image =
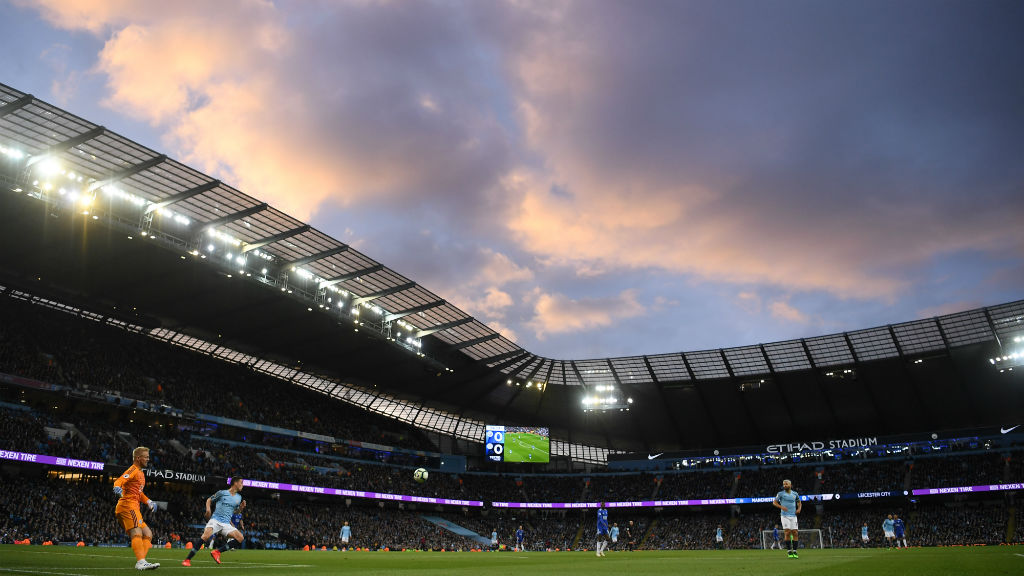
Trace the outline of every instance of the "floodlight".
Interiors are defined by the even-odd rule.
[[[44,176],[51,176],[61,171],[60,163],[54,158],[49,157],[39,162],[37,170]]]

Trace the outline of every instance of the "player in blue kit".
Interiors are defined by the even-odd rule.
[[[342,544],[343,550],[347,550],[350,542],[352,533],[351,528],[348,522],[349,521],[345,521],[341,530],[339,534]]]
[[[231,525],[240,530],[240,531],[244,531],[244,527],[243,512],[246,506],[246,501],[242,500],[237,510],[231,517]],[[216,548],[217,534],[213,535],[210,540],[208,548],[212,549]],[[241,545],[244,549],[244,540]]]
[[[781,510],[781,523],[784,530],[784,538],[788,546],[788,558],[798,558],[798,526],[797,515],[802,511],[802,504],[799,494],[792,490],[792,482],[786,478],[783,482],[783,490],[779,492],[773,501],[773,506]]]
[[[602,507],[597,510],[597,533],[596,556],[601,557],[605,556],[604,551],[607,548],[609,536],[608,513],[604,503],[602,503]]]
[[[900,548],[900,541],[902,540],[903,548],[907,548],[907,545],[905,535],[905,524],[902,518],[898,517],[895,513],[893,516],[893,524],[896,548]]]
[[[776,547],[780,550],[782,550],[782,544],[780,540],[779,524],[775,524],[773,531],[773,542],[770,549],[775,549]]]
[[[522,525],[515,531],[516,545],[514,551],[518,552],[521,551],[525,551],[524,539],[525,535]]]
[[[191,560],[202,544],[207,541],[215,534],[220,534],[230,538],[218,549],[211,549],[211,555],[216,563],[220,564],[221,553],[239,545],[243,540],[243,535],[236,527],[231,524],[231,518],[237,511],[242,503],[241,491],[243,486],[243,478],[235,477],[227,490],[220,490],[206,500],[206,516],[208,520],[200,540],[195,542],[193,548],[189,553],[187,558],[182,562],[182,566],[191,566]],[[214,505],[215,509],[210,511]]]
[[[893,547],[893,540],[895,539],[894,528],[894,522],[893,517],[890,513],[882,523],[883,534],[886,540],[887,548],[892,549]]]

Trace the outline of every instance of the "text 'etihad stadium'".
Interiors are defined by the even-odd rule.
[[[878,440],[876,436],[869,438],[857,438],[810,442],[802,443],[777,444],[767,446],[767,452],[772,453],[795,453],[809,451],[817,451],[829,449],[854,448],[878,445]]]
[[[145,473],[146,477],[151,478],[160,478],[166,480],[172,480],[193,482],[202,483],[206,483],[206,475],[193,473],[179,472],[168,469],[162,470],[150,469],[146,468]]]

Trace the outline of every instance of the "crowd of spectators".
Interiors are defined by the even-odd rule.
[[[820,469],[813,467],[806,467],[790,466],[788,467],[770,467],[755,469],[745,469],[740,472],[737,487],[737,497],[754,497],[775,496],[781,489],[782,479],[791,479],[793,489],[801,494],[821,494],[821,486]]]
[[[511,546],[516,528],[523,525],[528,550],[592,549],[596,539],[594,510],[545,511],[399,506],[394,503],[329,498],[307,499],[248,489],[242,493],[249,503],[244,514],[244,530],[249,548],[283,543],[290,547],[314,546],[341,547],[340,529],[347,520],[354,531],[350,546],[373,548],[469,549],[490,547],[432,524],[424,516],[438,516],[489,539],[492,531],[498,531],[500,544]],[[126,537],[111,513],[116,500],[108,483],[96,478],[69,480],[40,476],[0,477],[4,484],[20,489],[0,491],[0,544],[28,538],[37,543],[45,541],[125,544]],[[1006,507],[992,502],[939,502],[893,505],[882,503],[855,508],[806,508],[800,522],[806,528],[819,527],[826,547],[861,547],[861,525],[868,522],[871,547],[882,546],[881,523],[887,514],[898,514],[906,522],[908,543],[912,546],[996,544],[1005,541],[1008,518]],[[636,549],[714,549],[716,527],[722,526],[727,549],[761,549],[763,532],[778,524],[778,516],[762,506],[746,506],[734,511],[723,508],[695,509],[667,509],[659,512],[611,509],[610,521],[620,527],[619,551],[627,548],[626,526],[632,521]],[[202,527],[204,502],[213,487],[152,482],[146,486],[147,496],[161,503],[159,512],[145,515],[157,546],[169,541],[178,546],[195,539]],[[816,546],[816,542],[805,533],[802,546]]]
[[[914,488],[928,488],[998,484],[1006,481],[1007,463],[1004,457],[998,453],[980,454],[959,456],[954,458],[944,457],[916,458],[912,463],[911,482]]]
[[[915,546],[998,544],[1005,540],[1008,517],[1004,506],[979,503],[920,503],[915,506],[895,506],[888,508],[877,506],[864,509],[830,512],[823,517],[822,529],[834,547],[864,547],[861,536],[862,526],[867,522],[869,538],[868,547],[879,547],[888,546],[883,536],[882,523],[889,514],[896,514],[905,521],[907,545]]]
[[[657,494],[657,500],[699,499],[718,498],[726,497],[731,493],[737,475],[735,471],[711,470],[706,472],[698,471],[692,471],[671,473],[665,473],[662,477]]]
[[[908,466],[904,459],[867,462],[846,462],[823,467],[820,486],[820,493],[848,494],[860,492],[895,491],[903,489]]]
[[[997,454],[956,455],[907,461],[857,462],[821,467],[811,466],[774,469],[684,471],[649,474],[504,475],[483,473],[432,473],[430,483],[416,483],[409,468],[376,461],[355,461],[337,456],[245,443],[226,443],[213,437],[195,435],[180,426],[152,424],[113,416],[86,418],[71,412],[58,418],[44,411],[0,406],[0,448],[101,461],[116,467],[130,465],[130,450],[138,444],[151,448],[151,467],[219,477],[242,475],[250,479],[335,488],[462,500],[560,502],[591,501],[620,501],[725,498],[731,496],[772,496],[780,489],[782,477],[793,479],[794,489],[803,494],[899,490],[909,468],[915,486],[944,486],[961,482],[992,483],[1005,481],[1008,457]],[[66,423],[77,432],[65,431]]]
[[[428,451],[435,448],[418,429],[340,402],[325,402],[323,395],[205,355],[173,347],[149,337],[11,298],[0,298],[0,315],[5,319],[0,334],[0,372],[65,386],[76,390],[109,393],[181,409],[341,438]]]

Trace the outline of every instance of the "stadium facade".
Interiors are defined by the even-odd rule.
[[[466,451],[457,443],[482,443],[486,423],[550,427],[553,456],[579,463],[606,464],[610,454],[711,453],[736,446],[797,444],[827,438],[866,438],[1009,426],[1024,412],[1022,375],[1001,359],[1014,357],[1024,332],[1024,300],[939,317],[810,338],[713,350],[600,359],[556,360],[531,353],[421,285],[346,244],[214,178],[64,110],[0,84],[0,278],[3,295],[54,307],[243,366],[437,434],[442,452]]]

